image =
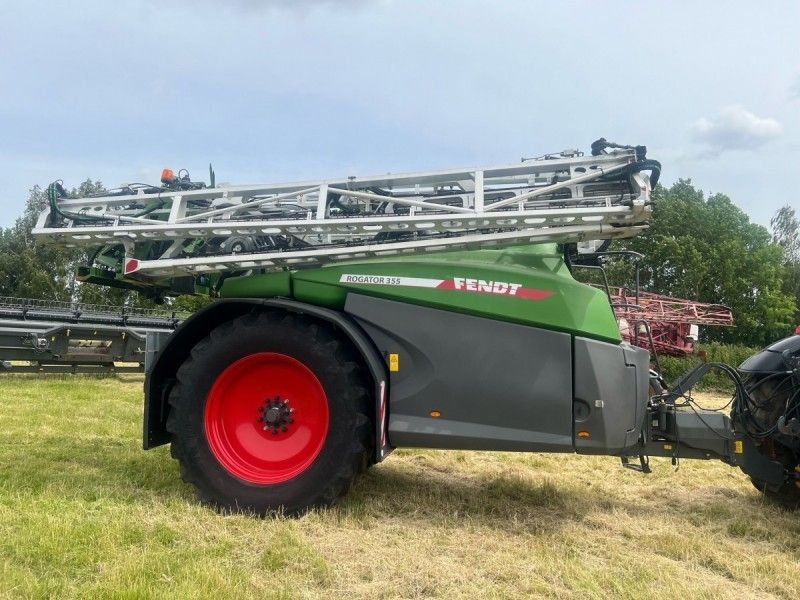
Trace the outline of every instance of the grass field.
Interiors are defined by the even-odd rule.
[[[42,378],[6,377],[0,380],[0,597],[326,598],[625,597],[717,598],[800,597],[800,515],[764,503],[742,473],[719,463],[683,462],[676,474],[667,460],[654,460],[655,473],[648,476],[622,470],[614,458],[401,450],[368,472],[340,506],[293,520],[221,516],[195,502],[192,490],[181,482],[167,447],[144,453],[140,448],[141,379]]]

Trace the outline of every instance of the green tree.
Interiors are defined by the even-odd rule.
[[[53,245],[35,243],[31,231],[46,200],[45,193],[38,185],[30,190],[23,215],[18,218],[13,226],[0,231],[0,295],[22,297],[29,297],[56,300],[66,300],[70,298],[72,280],[69,265],[74,253]]]
[[[794,208],[787,204],[780,208],[769,222],[772,229],[772,237],[774,242],[783,248],[784,253],[784,257],[787,263],[796,263],[800,262],[800,225]]]
[[[77,282],[75,276],[78,266],[86,263],[89,257],[85,251],[77,249],[66,249],[39,239],[35,239],[31,233],[42,210],[47,204],[46,192],[39,186],[34,186],[30,191],[23,213],[10,228],[0,229],[0,295],[62,301],[71,300],[89,303],[153,307],[154,302],[133,292]],[[72,197],[92,195],[106,191],[101,182],[88,179],[69,192]]]
[[[783,248],[774,242],[766,228],[750,222],[748,216],[723,194],[715,194],[708,197],[688,180],[680,180],[667,189],[660,187],[654,192],[654,212],[649,229],[642,236],[622,242],[624,247],[645,254],[642,264],[642,287],[651,291],[704,302],[725,304],[733,310],[736,323],[735,328],[709,328],[704,332],[708,340],[760,345],[768,343],[790,331],[797,306],[795,298],[784,290]],[[623,273],[630,278],[630,268]]]
[[[773,241],[783,249],[785,273],[784,278],[784,291],[794,298],[798,309],[795,315],[795,323],[800,323],[800,222],[797,217],[795,209],[787,204],[779,209],[770,221]]]

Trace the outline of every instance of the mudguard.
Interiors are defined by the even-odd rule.
[[[795,335],[783,339],[771,345],[760,352],[753,355],[739,365],[738,370],[744,373],[772,372],[786,370],[785,358],[787,355],[796,357],[800,355],[800,335]]]
[[[222,323],[244,315],[255,309],[284,310],[310,316],[330,323],[346,336],[361,354],[373,380],[375,388],[376,462],[382,460],[390,451],[385,431],[386,422],[387,371],[384,361],[370,339],[356,323],[341,312],[282,298],[223,299],[203,308],[181,324],[171,336],[161,339],[158,348],[149,347],[144,389],[145,393],[143,429],[143,447],[147,450],[170,442],[170,436],[165,427],[169,409],[167,398],[174,381],[176,371],[189,355],[191,349],[208,334],[210,330]]]

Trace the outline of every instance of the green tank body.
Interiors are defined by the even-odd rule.
[[[348,293],[352,291],[367,295],[539,327],[614,343],[621,342],[619,329],[607,297],[602,291],[575,281],[554,243],[513,248],[433,253],[429,256],[419,255],[346,262],[316,269],[230,278],[224,281],[221,297],[289,297],[319,306],[342,309]]]

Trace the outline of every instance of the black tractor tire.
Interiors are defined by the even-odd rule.
[[[748,376],[744,383],[751,388],[750,392],[754,406],[750,417],[754,419],[765,429],[774,426],[786,409],[788,398],[794,393],[792,380],[791,376],[779,377],[769,373],[755,373]],[[764,482],[755,477],[751,477],[752,484],[770,501],[787,508],[800,508],[800,488],[797,480],[785,482],[781,487],[776,490],[769,489]],[[770,458],[782,462],[788,470],[797,473],[800,469],[797,453],[778,443],[764,446],[772,450]]]
[[[261,515],[272,514],[299,515],[312,508],[332,505],[349,490],[356,476],[371,463],[373,440],[371,382],[355,349],[330,325],[301,315],[277,311],[256,312],[219,325],[192,349],[189,357],[176,372],[177,381],[168,395],[169,411],[166,427],[172,436],[171,455],[179,462],[182,480],[196,487],[200,500],[221,510]]]
[[[755,478],[751,477],[751,482],[764,496],[767,500],[785,508],[794,509],[800,509],[800,489],[795,482],[789,482],[785,483],[776,491],[767,488],[765,483]]]

